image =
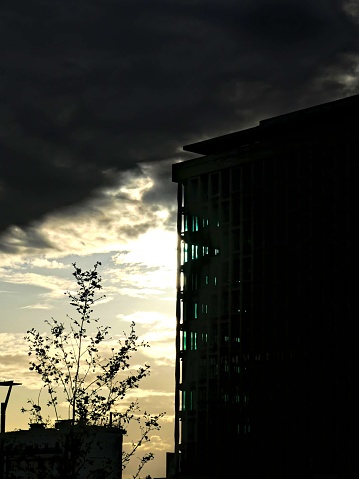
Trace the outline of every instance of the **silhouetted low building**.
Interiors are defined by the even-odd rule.
[[[122,479],[122,433],[120,429],[95,426],[78,426],[72,427],[70,421],[60,421],[55,428],[46,428],[39,424],[33,424],[29,430],[23,430],[4,433],[1,438],[1,448],[2,468],[0,479],[53,479],[57,478],[80,479],[101,479],[105,477],[111,479]]]
[[[359,288],[359,139],[358,131],[359,95],[261,121],[256,127],[186,146],[185,150],[202,156],[173,165],[173,181],[178,182],[178,230],[179,246],[177,304],[175,438],[178,477],[240,477],[244,479],[301,479],[354,477],[358,467],[354,452],[354,384],[357,346],[356,342],[357,300]]]

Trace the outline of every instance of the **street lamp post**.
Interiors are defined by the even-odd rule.
[[[21,383],[17,383],[13,381],[0,381],[0,386],[8,386],[8,389],[6,397],[4,402],[1,403],[1,430],[0,428],[1,434],[5,432],[5,428],[6,410],[8,402],[10,397],[11,391],[13,386],[17,385],[21,385]]]
[[[11,380],[12,381],[0,381],[0,386],[8,386],[8,390],[6,396],[5,401],[1,403],[1,416],[0,439],[0,479],[3,479],[5,476],[5,472],[4,468],[5,464],[4,451],[4,441],[6,418],[6,410],[8,402],[10,397],[11,391],[13,386],[17,385],[21,385],[21,383],[17,383]]]

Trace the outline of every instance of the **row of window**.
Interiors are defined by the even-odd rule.
[[[180,397],[180,411],[194,411],[196,403],[195,396],[196,398],[196,391],[190,390],[182,390]],[[248,395],[246,394],[241,395],[237,392],[233,394],[229,394],[228,392],[222,392],[221,398],[224,403],[230,403],[239,404],[241,403],[245,405],[249,403]],[[198,403],[204,403],[208,401],[207,397],[206,392],[200,389],[198,396]]]
[[[242,258],[236,257],[232,259],[231,265],[228,261],[223,261],[219,264],[213,261],[209,264],[200,265],[194,264],[182,266],[180,273],[180,291],[183,292],[189,291],[194,292],[202,290],[208,292],[207,287],[216,286],[230,286],[232,290],[242,289],[246,291],[246,297],[248,294],[247,290],[249,286],[247,284],[252,278],[252,257]],[[260,272],[264,258],[261,256],[257,257],[254,265],[257,269],[255,271],[257,280],[261,276]]]
[[[180,420],[180,428],[181,426],[180,434],[180,438],[185,437],[187,441],[196,441],[195,428],[195,423],[194,418],[189,418],[185,421]],[[250,433],[252,429],[248,421],[246,424],[237,424],[237,429],[236,431],[238,435],[242,435],[242,434],[246,435]],[[198,428],[202,437],[203,437],[204,426]],[[182,438],[180,442],[181,443]]]
[[[196,244],[189,244],[182,241],[181,256],[181,264],[186,263],[191,260],[196,260],[200,258],[208,256],[208,255],[215,256],[219,255],[219,248],[211,248],[208,246],[200,246]]]
[[[181,331],[181,350],[185,351],[189,349],[190,350],[197,350],[199,345],[207,345],[208,341],[208,333],[192,331],[187,331],[183,330],[185,331]],[[223,338],[223,343],[230,343],[230,336],[226,334]],[[233,342],[239,344],[240,342],[240,337],[235,335],[232,339]]]
[[[184,194],[185,201],[194,202],[205,201],[209,199],[226,198],[238,191],[243,195],[247,195],[254,191],[261,192],[265,190],[271,191],[282,188],[288,185],[287,190],[297,195],[299,183],[315,189],[318,185],[313,179],[316,173],[321,179],[327,175],[329,179],[336,178],[333,173],[338,166],[342,167],[343,151],[333,152],[331,147],[325,151],[311,152],[306,150],[303,154],[296,152],[289,157],[285,155],[265,160],[258,160],[250,162],[245,162],[237,166],[191,178],[185,183]]]
[[[252,219],[252,201],[250,197],[240,198],[234,195],[232,202],[232,207],[230,210],[230,202],[225,202],[220,205],[217,203],[213,204],[210,209],[201,207],[202,215],[189,214],[187,212],[182,215],[181,230],[182,233],[191,232],[197,232],[227,225],[238,226],[244,222],[250,222]],[[192,204],[189,208],[193,211],[194,207]]]
[[[230,304],[228,300],[228,294],[222,291],[221,299],[221,303],[219,303],[219,295],[212,296],[211,300],[211,304],[194,302],[191,301],[187,302],[180,301],[180,323],[183,324],[192,320],[218,318],[219,315],[225,322],[230,314],[234,321],[237,321],[241,318],[248,318],[251,310],[251,299],[249,295],[244,299],[241,306],[239,291],[232,292],[232,299]]]

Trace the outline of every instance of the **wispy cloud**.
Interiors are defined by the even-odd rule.
[[[40,258],[37,257],[30,260],[30,265],[28,266],[34,267],[50,269],[64,269],[69,267],[65,264],[61,262],[54,260],[50,260],[44,257],[40,257]]]
[[[29,272],[28,270],[12,270],[0,268],[0,280],[9,283],[35,286],[49,290],[56,296],[61,295],[71,287],[71,278],[67,279],[61,278],[57,276]]]
[[[53,305],[49,304],[41,303],[36,303],[38,304],[33,304],[21,307],[20,309],[34,309],[45,310],[49,310],[53,309]]]

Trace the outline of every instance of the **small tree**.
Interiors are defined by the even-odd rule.
[[[140,426],[140,437],[132,443],[132,451],[123,453],[122,466],[123,470],[135,455],[139,447],[150,440],[149,432],[160,429],[159,420],[165,413],[154,415],[141,412],[137,401],[132,401],[124,411],[117,408],[128,392],[138,387],[141,380],[150,374],[150,366],[146,364],[137,368],[134,372],[130,370],[130,358],[140,348],[149,348],[148,343],[139,341],[135,331],[135,323],[131,323],[130,332],[114,346],[109,347],[110,357],[102,357],[103,347],[108,338],[110,327],[99,325],[99,318],[92,318],[94,304],[105,297],[96,295],[102,287],[98,267],[102,264],[98,261],[91,270],[83,271],[74,263],[74,275],[78,288],[75,294],[69,291],[65,292],[76,311],[76,317],[67,316],[69,321],[69,328],[54,319],[46,322],[50,328],[50,333],[43,335],[33,328],[28,331],[25,338],[29,344],[30,370],[36,371],[41,377],[44,389],[48,395],[47,406],[53,409],[56,420],[60,419],[58,393],[64,395],[69,407],[69,418],[73,426],[81,427],[92,426],[116,426],[122,428],[125,435],[128,425],[135,420]],[[40,403],[29,400],[30,408],[21,410],[30,412],[30,422],[45,423]],[[147,462],[153,459],[153,453],[148,453],[139,459],[138,468],[132,479],[138,478],[141,470]],[[85,461],[83,455],[75,458],[74,471]],[[96,324],[95,332],[89,335],[86,329]]]

